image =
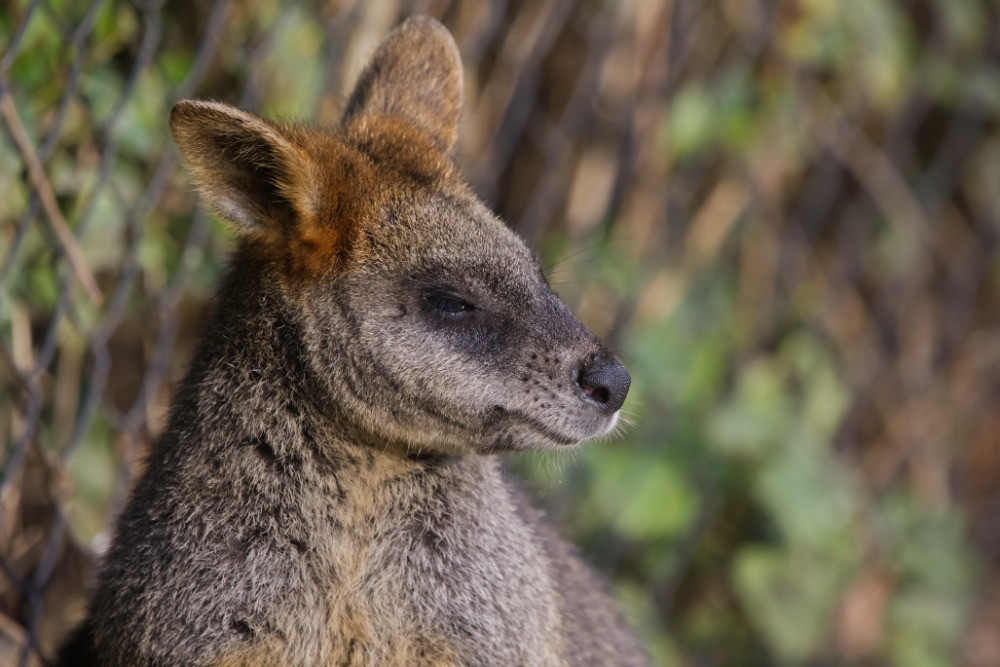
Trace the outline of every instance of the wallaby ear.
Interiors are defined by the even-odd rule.
[[[463,93],[461,56],[448,30],[434,19],[420,16],[410,18],[385,38],[360,76],[345,110],[344,121],[360,115],[398,115],[431,134],[445,151],[451,151],[457,140]]]
[[[308,180],[310,162],[308,153],[295,145],[282,129],[244,111],[219,103],[186,100],[177,103],[171,111],[170,126],[177,146],[189,165],[194,181],[209,205],[220,215],[244,232],[278,231],[291,228],[314,210]]]

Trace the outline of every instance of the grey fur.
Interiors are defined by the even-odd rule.
[[[611,431],[629,381],[624,369],[552,293],[527,246],[473,196],[447,157],[455,138],[461,91],[455,48],[445,30],[430,19],[412,19],[387,40],[362,78],[342,127],[329,133],[276,125],[219,104],[181,102],[171,119],[176,138],[208,201],[246,232],[217,297],[216,307],[158,442],[118,524],[84,626],[62,653],[62,664],[125,665],[640,665],[646,660],[593,575],[507,481],[493,453],[523,449],[564,448]],[[406,146],[431,139],[416,157],[406,157]]]

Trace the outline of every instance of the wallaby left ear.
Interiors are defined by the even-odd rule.
[[[308,176],[312,172],[309,154],[294,139],[292,132],[239,109],[221,103],[185,100],[177,103],[171,111],[170,125],[176,144],[189,166],[194,180],[207,204],[242,232],[260,233],[289,231],[315,213],[315,202]]]
[[[360,115],[398,115],[430,134],[445,151],[451,151],[457,140],[463,93],[461,58],[456,44],[447,29],[434,19],[422,16],[410,18],[386,37],[359,78],[345,110],[344,121]]]

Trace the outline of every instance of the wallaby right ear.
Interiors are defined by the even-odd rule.
[[[385,38],[360,76],[348,101],[344,114],[345,121],[357,116],[385,114],[400,116],[431,135],[444,150],[451,151],[457,141],[463,94],[462,63],[457,45],[445,27],[430,17],[416,16],[410,18]]]
[[[177,103],[171,111],[170,126],[177,146],[189,165],[195,183],[211,208],[242,231],[257,232],[289,230],[315,211],[314,195],[309,184],[310,158],[308,153],[293,142],[285,130],[244,111],[220,103],[185,100]]]

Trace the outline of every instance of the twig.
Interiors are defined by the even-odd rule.
[[[888,156],[865,135],[864,131],[841,113],[831,113],[832,118],[826,122],[811,121],[821,143],[858,181],[867,192],[875,205],[889,223],[904,232],[912,233],[922,249],[932,253],[936,252],[932,236],[933,225],[919,199],[910,187],[905,178]]]
[[[93,274],[86,263],[74,236],[56,201],[55,195],[19,116],[8,88],[4,82],[0,81],[0,110],[10,130],[15,143],[28,168],[30,177],[38,193],[51,224],[68,259],[75,275],[94,304],[101,304],[102,296]]]

